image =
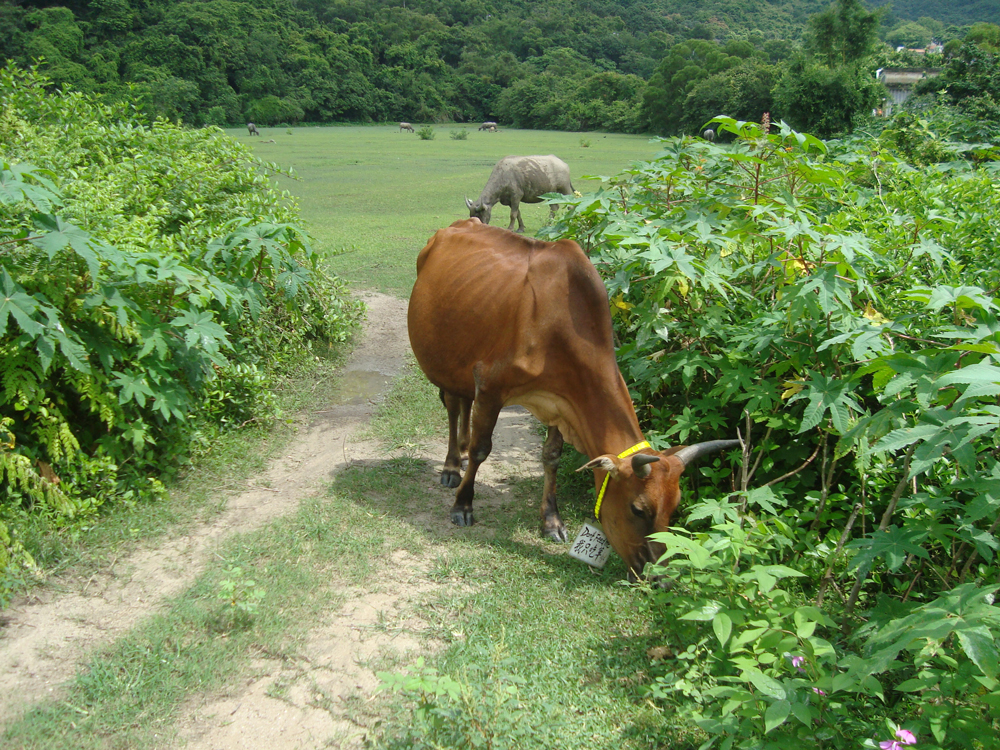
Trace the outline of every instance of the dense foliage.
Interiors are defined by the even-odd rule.
[[[189,0],[181,3],[164,0],[24,0],[0,5],[0,56],[28,64],[42,58],[45,72],[61,87],[102,94],[113,100],[138,94],[149,114],[196,125],[252,121],[262,124],[351,121],[473,122],[491,119],[522,127],[635,131],[651,128],[662,134],[693,132],[704,123],[703,112],[758,119],[770,104],[770,92],[812,17],[827,11],[828,0],[709,0],[532,0]],[[902,3],[885,14],[883,32],[906,42],[961,40],[969,23],[995,21],[998,0],[982,0],[980,4],[913,13]],[[657,120],[673,113],[649,111],[650,106],[672,104],[655,91],[642,113],[644,85],[671,54],[676,64],[675,46],[695,44],[693,66],[681,75],[685,95],[695,95],[690,108],[676,123]],[[827,85],[836,95],[837,87],[861,80],[841,75]],[[810,74],[805,87],[829,80]],[[662,89],[665,71],[661,70],[654,89]],[[792,113],[771,112],[791,123]],[[733,70],[732,58],[745,61]],[[667,99],[680,95],[667,88]]]
[[[901,115],[877,141],[867,136],[829,143],[791,129],[718,118],[715,126],[735,139],[729,144],[671,138],[655,161],[629,168],[608,190],[567,201],[572,209],[553,233],[579,238],[606,279],[620,340],[619,360],[654,445],[741,435],[746,447],[715,466],[740,466],[733,477],[726,468],[703,467],[699,500],[689,506],[683,527],[659,537],[668,546],[661,568],[673,585],[650,593],[662,606],[663,653],[650,694],[705,731],[708,747],[854,747],[918,736],[921,748],[1000,747],[1000,684],[998,670],[1000,543],[1000,408],[1000,270],[995,251],[1000,234],[1000,147],[949,141],[969,125],[943,110],[920,120]]]
[[[49,95],[41,76],[10,66],[0,71],[0,250],[0,580],[8,566],[31,567],[18,533],[30,513],[46,515],[57,524],[86,517],[108,501],[127,502],[157,496],[162,481],[192,450],[222,431],[271,414],[276,380],[312,343],[345,339],[356,313],[339,283],[321,275],[287,198],[272,191],[266,168],[244,148],[215,129],[191,130],[160,120],[147,125],[128,104],[108,107],[80,94]]]
[[[991,24],[989,36],[978,43],[967,42],[961,46],[957,54],[951,59],[942,75],[922,82],[917,89],[918,93],[940,92],[944,99],[972,117],[990,122],[1000,122],[1000,27]]]

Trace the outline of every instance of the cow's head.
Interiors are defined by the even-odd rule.
[[[490,224],[492,204],[485,204],[480,200],[473,202],[466,196],[465,201],[470,212],[470,218],[477,218],[485,224]]]
[[[672,448],[662,452],[649,449],[626,458],[620,458],[610,454],[597,457],[580,468],[606,472],[609,476],[601,505],[599,520],[610,543],[627,564],[630,580],[636,580],[642,573],[646,563],[656,561],[664,551],[664,545],[647,539],[650,534],[667,530],[672,516],[680,500],[679,480],[687,465],[699,457],[741,445],[739,440],[717,440],[688,446]],[[598,492],[603,481],[603,475],[599,475]]]

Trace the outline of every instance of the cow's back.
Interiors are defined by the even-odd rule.
[[[507,156],[497,162],[483,192],[489,199],[509,205],[512,199],[530,203],[539,202],[538,197],[546,193],[555,192],[569,195],[573,192],[568,165],[555,155],[535,155],[531,156]]]
[[[502,380],[506,395],[536,389],[551,390],[564,374],[559,370],[578,370],[590,363],[606,361],[613,350],[607,296],[599,275],[577,244],[567,240],[553,243],[531,240],[469,218],[438,231],[418,255],[418,275],[409,303],[408,322],[411,344],[418,362],[430,381],[447,391],[470,398],[475,396],[476,376]]]

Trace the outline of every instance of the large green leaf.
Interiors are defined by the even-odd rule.
[[[39,312],[40,306],[39,302],[13,281],[8,273],[6,268],[2,268],[2,277],[1,277],[3,296],[0,300],[0,335],[5,333],[9,317],[13,317],[20,329],[30,336],[35,337],[43,333],[45,327],[35,319],[34,315]]]
[[[765,725],[765,734],[770,732],[783,724],[791,713],[791,703],[787,700],[778,700],[773,703],[766,709],[764,717]]]
[[[930,559],[928,553],[918,542],[927,536],[923,529],[891,525],[883,531],[876,532],[869,537],[852,542],[847,546],[862,550],[851,560],[850,569],[868,571],[875,560],[884,559],[890,571],[898,570],[910,554],[923,559]]]
[[[31,204],[36,210],[45,211],[51,210],[52,204],[57,201],[59,197],[52,184],[39,173],[33,165],[23,163],[14,165],[7,169],[0,170],[0,204],[14,204],[25,201]],[[26,177],[41,183],[41,186],[33,184],[25,179]]]
[[[33,244],[46,252],[49,260],[53,260],[57,253],[67,247],[71,249],[81,258],[85,261],[92,279],[96,280],[100,272],[100,264],[96,254],[91,246],[91,238],[89,233],[57,216],[39,214],[34,217],[35,223],[45,233],[31,240]]]
[[[723,612],[719,612],[712,621],[713,630],[720,643],[720,646],[725,647],[729,639],[732,632],[733,624],[731,618]]]
[[[786,700],[787,694],[783,685],[778,681],[755,668],[743,670],[742,675],[743,679],[749,682],[761,692],[780,701]]]
[[[1000,657],[994,641],[994,637],[989,628],[980,625],[971,627],[963,627],[956,629],[956,633],[963,650],[968,657],[988,677],[992,679],[997,676]]]
[[[804,412],[798,432],[800,434],[817,427],[828,414],[835,427],[842,435],[849,431],[851,415],[862,411],[853,396],[858,383],[811,371],[802,391],[793,397],[790,402],[804,398],[808,398],[808,404]]]

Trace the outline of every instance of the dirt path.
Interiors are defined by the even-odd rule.
[[[193,583],[218,545],[227,535],[250,531],[295,510],[303,499],[322,493],[333,475],[353,460],[376,458],[382,452],[378,444],[352,438],[371,415],[376,401],[403,367],[408,350],[404,300],[373,293],[363,294],[369,310],[364,332],[345,369],[340,402],[304,418],[296,438],[265,472],[251,480],[246,491],[228,499],[225,510],[209,522],[154,548],[141,549],[117,560],[90,579],[40,591],[12,604],[0,626],[0,728],[33,704],[57,693],[61,684],[72,678],[91,650],[114,640]],[[347,591],[345,605],[316,626],[297,662],[260,660],[248,684],[223,696],[194,698],[181,723],[180,733],[189,748],[219,750],[266,747],[271,750],[359,746],[364,729],[350,723],[340,706],[348,696],[366,696],[376,685],[375,675],[360,665],[381,650],[409,651],[421,645],[409,632],[420,629],[411,604],[432,585],[424,574],[424,562],[399,553],[394,557],[390,576],[381,576],[374,587]],[[490,484],[501,483],[511,474],[540,472],[537,443],[528,414],[505,411],[497,428],[494,454],[480,472],[479,482],[489,502]],[[445,446],[431,446],[427,457],[440,464]],[[388,621],[393,628],[373,628]],[[446,513],[436,523],[447,525]]]

